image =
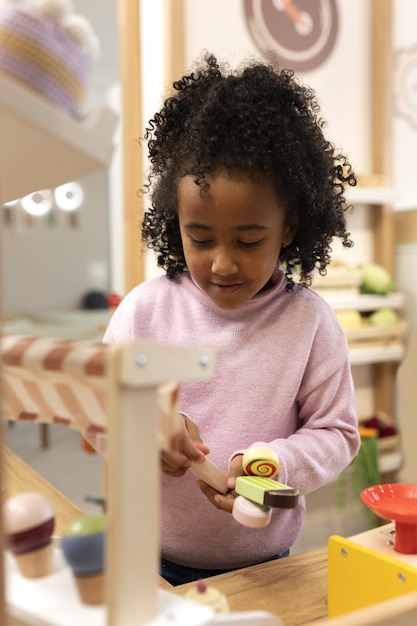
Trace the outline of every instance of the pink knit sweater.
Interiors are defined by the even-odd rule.
[[[279,481],[298,489],[303,496],[332,480],[349,464],[359,447],[352,381],[345,338],[332,310],[319,295],[307,288],[285,292],[283,275],[279,271],[277,284],[236,310],[224,310],[217,307],[186,273],[172,279],[161,277],[142,283],[126,296],[112,318],[104,340],[110,342],[132,339],[147,339],[171,343],[210,346],[215,350],[214,374],[210,380],[189,382],[181,384],[180,409],[198,425],[202,439],[211,449],[209,458],[226,473],[232,453],[257,445],[266,445],[276,450],[280,460]],[[188,471],[182,478],[162,476],[161,527],[161,550],[163,557],[182,565],[206,568],[244,567],[272,556],[289,548],[300,533],[305,513],[305,500],[302,496],[296,509],[290,510],[274,510],[270,525],[262,529],[249,529],[237,523],[232,515],[216,509],[195,485],[195,477]]]

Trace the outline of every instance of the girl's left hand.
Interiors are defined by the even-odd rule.
[[[234,501],[236,497],[234,490],[236,481],[236,477],[244,475],[242,464],[242,455],[238,455],[232,459],[227,480],[227,484],[229,491],[225,494],[220,493],[202,480],[198,480],[197,484],[200,489],[217,509],[230,513],[232,513]]]

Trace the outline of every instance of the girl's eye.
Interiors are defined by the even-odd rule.
[[[258,240],[253,242],[248,242],[238,241],[238,245],[242,248],[244,248],[248,249],[253,248],[259,245],[261,245],[260,244],[262,240]]]
[[[190,240],[192,245],[196,247],[203,247],[208,245],[212,243],[212,241],[210,240],[198,240],[190,236]]]

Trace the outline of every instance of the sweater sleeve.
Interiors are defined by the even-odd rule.
[[[263,445],[273,448],[279,456],[280,468],[277,480],[300,490],[300,494],[306,494],[335,479],[349,464],[357,453],[360,445],[360,438],[354,400],[354,390],[348,357],[348,352],[344,332],[331,319],[328,324],[323,325],[314,338],[301,384],[296,398],[297,414],[297,426],[295,432],[284,438],[253,442],[250,447],[257,445]]]
[[[138,338],[137,328],[135,330],[135,315],[137,308],[138,297],[140,289],[139,285],[128,293],[114,312],[106,329],[103,338],[103,343],[114,343],[120,341],[126,341],[136,339]]]

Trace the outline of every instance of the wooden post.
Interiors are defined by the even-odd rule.
[[[392,176],[392,61],[393,55],[392,32],[393,13],[392,6],[392,0],[372,0],[372,51],[371,55],[372,71],[372,90],[371,113],[370,117],[372,133],[372,163],[373,173],[390,181]],[[394,271],[394,249],[395,245],[394,228],[394,217],[391,205],[373,206],[374,214],[373,226],[374,232],[374,260],[385,267],[392,275]],[[397,364],[387,362],[374,365],[374,405],[376,410],[383,408],[389,415],[394,416],[395,408],[394,396],[395,392],[395,376]]]
[[[392,21],[393,17],[392,0],[372,0],[372,50],[371,54],[372,72],[371,128],[372,132],[372,173],[390,181],[392,177],[392,60],[393,55],[392,32]],[[394,269],[394,222],[392,208],[388,206],[381,206],[374,213],[374,239],[375,246],[374,257],[376,262],[381,264],[392,273]]]
[[[164,0],[164,38],[165,42],[164,59],[164,79],[166,88],[169,90],[173,81],[179,78],[185,72],[185,19],[184,0]]]
[[[159,532],[160,478],[158,432],[159,428],[158,385],[165,381],[178,380],[206,379],[211,376],[214,358],[212,350],[190,346],[172,346],[150,342],[126,344],[114,344],[107,366],[109,457],[107,563],[108,626],[140,626],[157,619],[158,609],[157,577],[159,568]]]
[[[392,0],[372,0],[372,41],[371,64],[372,70],[372,96],[370,121],[372,132],[372,159],[373,173],[388,177],[392,176],[392,134],[391,130],[392,124],[392,62],[393,58],[392,27],[393,19]]]
[[[139,191],[143,183],[142,169],[143,157],[138,141],[142,131],[141,127],[142,111],[140,94],[141,86],[140,61],[141,57],[140,42],[140,0],[119,0],[119,27],[121,86],[122,96],[122,146],[124,235],[125,257],[125,294],[136,285],[143,281],[144,273],[141,245],[141,225],[143,205]]]

